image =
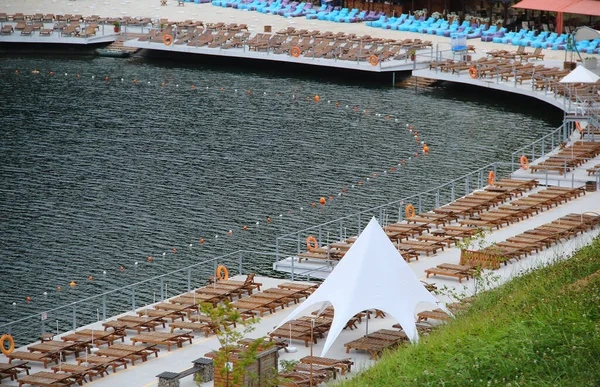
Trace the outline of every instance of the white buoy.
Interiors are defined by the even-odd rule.
[[[189,244],[189,247],[192,247],[193,245],[194,244]]]
[[[106,273],[106,271],[103,271],[104,276]]]

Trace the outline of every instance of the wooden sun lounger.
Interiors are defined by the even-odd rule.
[[[187,322],[183,321],[181,322],[174,322],[170,324],[171,332],[172,334],[175,329],[183,329],[195,331],[200,331],[204,332],[206,338],[212,333],[216,333],[214,328],[210,324],[202,322]]]
[[[435,309],[437,310],[430,311],[426,311],[420,312],[417,314],[418,320],[417,322],[427,321],[425,320],[432,319],[446,321],[450,320],[451,318],[449,315],[440,309]]]
[[[128,361],[126,359],[122,359],[117,357],[110,357],[93,355],[89,355],[77,358],[77,364],[80,365],[83,363],[87,363],[89,365],[101,365],[107,367],[111,367],[115,373],[117,368],[123,366],[124,369],[128,369],[127,368]]]
[[[44,387],[70,386],[74,384],[82,384],[84,376],[76,373],[51,373],[42,371],[24,377],[18,380],[19,386],[30,385]]]
[[[31,367],[27,365],[29,363],[25,362],[17,361],[18,362],[6,363],[0,363],[0,380],[5,377],[10,377],[10,381],[11,380],[17,379],[18,374],[25,371],[28,376],[30,371]]]
[[[193,336],[190,331],[185,331],[176,333],[156,332],[152,332],[136,336],[130,339],[134,345],[138,342],[157,345],[163,345],[167,346],[167,350],[170,351],[171,346],[175,345],[180,348],[181,348],[184,342],[188,341],[192,343]]]
[[[143,353],[138,353],[137,351],[127,350],[120,350],[110,347],[99,350],[94,354],[98,356],[115,357],[131,361],[131,366],[135,365],[135,361],[141,359],[144,363],[147,359],[147,354]]]
[[[102,364],[98,365],[88,366],[79,365],[67,363],[60,363],[62,364],[51,367],[52,371],[56,373],[59,372],[75,373],[79,374],[85,377],[89,377],[90,382],[93,381],[93,377],[96,376],[102,377],[108,374],[107,366]]]
[[[350,349],[362,350],[367,351],[370,355],[371,359],[375,359],[384,349],[389,348],[398,344],[402,340],[398,339],[388,340],[370,336],[368,337],[363,337],[344,344],[346,348],[346,353],[349,353]]]
[[[350,373],[352,365],[354,365],[350,358],[340,359],[327,358],[323,357],[311,356],[306,356],[300,359],[300,363],[310,364],[314,364],[324,366],[328,366],[333,367],[339,369],[342,375],[349,371]]]
[[[39,362],[43,363],[45,369],[49,363],[57,363],[59,359],[59,352],[43,353],[35,353],[20,351],[14,351],[9,355],[7,355],[10,365],[14,359],[18,360]]]
[[[458,279],[461,284],[463,279],[469,279],[469,275],[464,272],[465,271],[459,270],[455,270],[442,268],[438,267],[433,268],[425,269],[426,277],[427,279],[431,275],[441,275],[445,276],[454,277]]]

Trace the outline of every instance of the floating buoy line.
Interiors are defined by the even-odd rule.
[[[15,69],[13,75],[19,77],[53,77],[53,82],[57,82],[61,79],[67,79],[74,78],[82,82],[89,81],[99,85],[117,85],[121,87],[142,88],[159,88],[163,89],[172,87],[187,91],[192,94],[197,93],[216,92],[220,93],[229,92],[247,98],[261,98],[266,96],[289,97],[298,103],[315,104],[325,104],[335,110],[345,111],[354,114],[358,117],[363,116],[371,120],[390,123],[399,129],[406,130],[415,142],[415,147],[413,152],[389,165],[360,178],[349,184],[340,186],[339,191],[328,195],[319,196],[309,204],[263,217],[268,225],[274,219],[281,220],[287,215],[291,215],[297,211],[302,212],[311,208],[322,207],[330,203],[341,199],[374,179],[399,171],[405,164],[429,153],[430,148],[423,139],[423,133],[421,129],[417,130],[410,124],[401,119],[396,115],[388,113],[381,113],[371,107],[367,107],[354,103],[337,99],[324,99],[322,95],[317,93],[310,95],[291,94],[286,96],[285,93],[259,90],[249,90],[232,87],[212,86],[198,87],[196,83],[177,83],[172,80],[168,81],[141,80],[137,77],[128,80],[108,75],[102,76],[75,74],[64,72],[64,77],[54,76],[62,72]],[[214,236],[214,240],[218,239],[220,235],[227,237],[234,237],[236,229],[243,233],[248,233],[259,230],[261,224],[261,220],[246,223]],[[200,235],[197,242],[201,247],[209,241]],[[78,281],[72,280],[67,283],[71,289],[77,289]],[[126,265],[120,265],[115,269],[121,272],[126,272]],[[150,264],[155,260],[150,254],[144,261]],[[28,303],[35,302],[31,296],[27,296],[24,300]],[[90,273],[87,277],[88,282],[94,281],[94,276]],[[177,247],[171,248],[171,254],[177,254]],[[59,284],[56,288],[57,292],[61,292],[62,288]],[[161,257],[165,258],[167,252],[163,252]],[[103,269],[102,274],[106,275],[107,271]],[[134,262],[136,268],[140,262]],[[309,243],[309,249],[314,246]],[[48,292],[42,294],[47,297]],[[193,248],[193,243],[188,245]]]

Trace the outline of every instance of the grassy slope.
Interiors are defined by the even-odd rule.
[[[405,347],[387,353],[376,366],[343,383],[343,387],[366,386],[408,386],[521,385],[550,386],[600,386],[600,271],[600,239],[596,239],[594,243],[576,253],[572,259],[530,273],[498,288],[481,294],[468,311],[430,336],[422,338],[418,345]]]

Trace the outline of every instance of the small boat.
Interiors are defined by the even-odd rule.
[[[130,52],[125,50],[119,50],[101,49],[99,48],[95,50],[95,51],[97,55],[105,57],[124,58],[130,57]]]

